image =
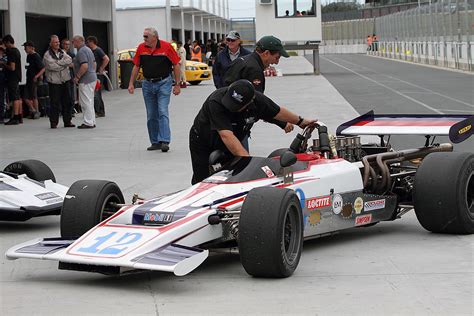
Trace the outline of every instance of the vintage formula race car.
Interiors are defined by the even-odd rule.
[[[54,174],[48,166],[42,162],[37,160],[24,160],[11,163],[0,173],[0,221],[25,221],[33,217],[49,215],[59,215],[68,187],[55,183],[56,181]]]
[[[78,181],[72,185],[67,194],[61,216],[61,237],[37,239],[13,247],[5,253],[8,259],[33,258],[59,261],[59,269],[100,272],[110,274],[144,270],[172,271],[175,275],[185,275],[197,267],[207,258],[209,250],[218,247],[238,247],[243,268],[251,275],[258,277],[286,277],[291,275],[298,265],[304,240],[328,235],[348,228],[370,226],[382,221],[393,221],[414,208],[420,224],[430,232],[471,235],[474,231],[474,153],[454,152],[452,143],[434,144],[433,139],[436,135],[449,135],[452,142],[462,141],[473,133],[474,116],[460,115],[375,115],[371,112],[341,125],[337,131],[337,136],[329,136],[324,125],[318,125],[318,138],[310,143],[311,135],[315,127],[309,127],[296,137],[289,148],[275,151],[268,157],[236,157],[219,167],[218,154],[211,156],[211,164],[218,170],[204,181],[184,190],[147,200],[134,197],[132,205],[125,205],[123,195],[115,183],[107,181]],[[431,135],[423,148],[394,151],[387,142],[386,135],[405,134]],[[361,144],[359,135],[381,135],[381,144]]]

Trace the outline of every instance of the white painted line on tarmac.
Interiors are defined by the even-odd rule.
[[[411,86],[430,92],[434,94],[445,98],[468,106],[474,108],[474,104],[471,104],[455,98],[442,94],[430,89],[426,88],[420,86],[401,79],[385,74],[377,72],[374,70],[370,68],[353,63],[346,60],[342,60],[345,62],[371,71],[375,74],[382,75],[394,80],[399,81]]]
[[[325,57],[320,57],[340,67],[361,77],[376,84],[385,88],[399,95],[428,109],[436,113],[440,114],[444,114],[444,113],[424,103],[413,98],[394,89],[390,87],[380,83],[368,77],[348,68],[329,59]]]
[[[465,113],[467,112],[465,110],[461,110],[445,109],[440,109],[441,111],[450,112],[455,112],[467,114]],[[467,113],[468,114],[469,114],[471,113]]]

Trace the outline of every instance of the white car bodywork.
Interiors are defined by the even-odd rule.
[[[38,216],[57,211],[59,213],[65,196],[68,189],[68,187],[55,183],[51,180],[47,180],[42,183],[28,178],[25,174],[14,177],[0,171],[0,220],[25,220],[34,216]]]
[[[358,166],[341,159],[330,160],[321,158],[307,162],[307,169],[294,172],[294,183],[285,185],[282,176],[262,173],[263,177],[258,180],[234,183],[224,183],[223,171],[185,190],[169,195],[147,201],[141,204],[123,207],[114,215],[96,226],[76,240],[63,240],[59,238],[33,240],[10,248],[6,254],[8,259],[29,258],[52,260],[73,264],[120,267],[120,272],[135,269],[155,270],[172,272],[177,275],[187,274],[201,264],[208,257],[208,251],[195,247],[224,237],[223,224],[210,225],[208,218],[219,211],[231,211],[241,208],[246,195],[253,188],[264,186],[272,186],[296,190],[301,200],[329,195],[329,187],[338,193],[351,192],[362,192],[362,182]],[[174,218],[170,223],[159,226],[143,225],[144,220],[136,221],[140,217],[144,219],[148,213],[164,219],[168,215]],[[322,234],[309,224],[303,235],[309,239],[315,234]],[[347,227],[353,227],[354,220],[347,222]],[[332,213],[331,207],[325,207],[327,213]]]

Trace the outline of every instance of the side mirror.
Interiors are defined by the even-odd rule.
[[[217,149],[219,150],[215,150],[210,154],[209,159],[209,165],[214,165],[221,161],[225,158],[225,153],[221,150]]]
[[[296,163],[297,159],[296,155],[293,152],[287,151],[281,155],[280,158],[280,166],[284,168],[287,167],[288,167]]]

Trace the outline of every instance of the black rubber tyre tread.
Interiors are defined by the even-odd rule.
[[[293,274],[299,262],[302,250],[303,238],[303,220],[300,203],[298,198],[293,190],[269,187],[262,187],[251,190],[247,196],[242,207],[239,223],[239,240],[238,240],[241,262],[247,273],[255,277],[263,277],[280,278],[287,277]],[[295,245],[296,254],[293,258],[292,262],[288,262],[284,253],[283,234],[283,225],[288,209],[295,213],[297,225],[295,228],[297,237]]]
[[[427,230],[436,233],[465,234],[470,234],[474,233],[474,203],[468,206],[467,194],[469,193],[472,201],[474,186],[474,154],[462,152],[450,152],[448,153],[433,153],[428,155],[423,161],[416,174],[414,200],[415,212],[419,222]],[[470,184],[468,188],[468,180]]]
[[[61,237],[68,238],[78,238],[101,221],[102,208],[106,199],[112,195],[113,201],[117,203],[124,203],[123,195],[119,187],[113,182],[102,180],[80,180],[72,184],[67,193],[62,207],[60,225]]]
[[[197,80],[195,81],[190,81],[188,82],[192,85],[199,85],[201,82],[201,80]]]
[[[48,180],[56,181],[54,174],[50,168],[44,163],[42,161],[30,159],[31,160],[27,160],[17,161],[10,164],[4,168],[4,171],[7,172],[13,173],[18,175],[25,174],[30,178],[34,180],[42,182],[43,181]]]

